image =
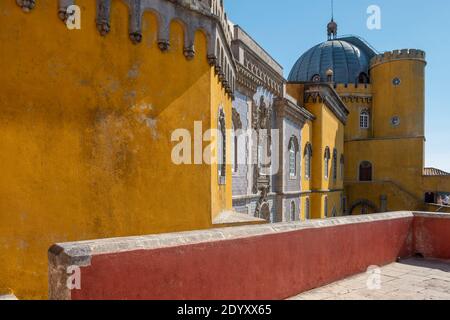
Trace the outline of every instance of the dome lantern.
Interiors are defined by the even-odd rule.
[[[332,20],[328,23],[327,28],[328,40],[333,40],[337,38],[337,36],[338,26],[336,22],[335,23],[333,17]]]

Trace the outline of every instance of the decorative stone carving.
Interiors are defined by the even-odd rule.
[[[111,0],[97,0],[97,18],[96,22],[97,28],[100,34],[100,35],[105,36],[110,32],[110,16],[111,4]]]
[[[170,44],[169,40],[165,40],[161,39],[162,40],[158,40],[158,45],[159,49],[163,52],[167,52],[170,48]]]
[[[185,57],[189,60],[193,59],[195,56],[195,50],[193,44],[192,46],[186,47],[183,52]]]
[[[265,220],[270,222],[270,207],[268,201],[268,197],[269,190],[270,188],[268,184],[263,182],[259,187],[260,195],[256,208],[255,213],[255,217],[257,217]]]
[[[232,108],[232,120],[234,128],[234,130],[242,130],[242,122],[238,111],[234,108]]]
[[[129,34],[130,40],[131,40],[133,44],[138,44],[142,42],[142,33],[137,31],[136,32],[132,32]]]
[[[142,26],[142,17],[145,11],[149,11],[156,15],[158,26],[158,46],[162,53],[170,49],[170,24],[174,21],[179,21],[184,27],[184,56],[189,60],[195,57],[194,41],[196,32],[200,30],[206,35],[208,44],[207,51],[207,56],[209,64],[215,67],[216,74],[220,74],[222,85],[230,96],[233,96],[236,67],[231,51],[231,31],[223,7],[223,1],[219,0],[204,1],[192,0],[121,0],[127,4],[130,12],[129,38],[134,44],[138,44],[143,41]],[[100,1],[99,6],[99,20],[98,18],[99,29],[102,34],[106,34],[109,30],[109,5],[110,1],[104,2],[101,0],[96,1]],[[227,70],[226,75],[223,71]]]
[[[209,65],[212,66],[217,65],[217,59],[215,55],[208,55],[208,57],[207,57]]]
[[[29,12],[33,9],[35,8],[36,2],[35,0],[16,0],[17,5],[21,7],[21,9],[25,12]]]
[[[75,0],[59,0],[59,4],[58,15],[61,21],[65,23],[66,23],[69,17],[70,17],[70,13],[67,11],[70,6],[75,4]]]
[[[222,108],[219,110],[219,114],[218,121],[221,137],[222,140],[220,141],[221,145],[218,147],[221,149],[222,153],[221,152],[222,159],[220,159],[219,166],[219,179],[220,184],[225,184],[226,172],[226,151],[227,153],[226,144],[226,123],[225,114]]]

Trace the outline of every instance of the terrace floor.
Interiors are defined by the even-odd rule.
[[[450,300],[450,262],[437,260],[411,258],[400,262],[376,269],[367,272],[308,292],[303,293],[288,300]]]

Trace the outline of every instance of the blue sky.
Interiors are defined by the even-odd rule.
[[[425,158],[427,166],[432,166],[450,172],[450,80],[450,29],[448,28],[450,19],[450,0],[335,0],[335,20],[339,26],[339,35],[354,34],[362,37],[380,52],[411,47],[427,51],[426,90],[426,134],[427,138]],[[224,0],[228,15],[233,22],[240,25],[276,59],[283,66],[286,77],[295,62],[301,54],[314,45],[326,40],[326,25],[331,17],[330,0],[305,1],[301,0]],[[366,12],[369,5],[377,5],[381,8],[382,30],[369,30],[366,25],[368,16]]]

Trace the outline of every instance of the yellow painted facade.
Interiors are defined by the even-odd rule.
[[[200,229],[231,225],[220,219],[224,213],[233,212],[232,194],[231,135],[226,138],[226,171],[224,179],[219,179],[219,165],[211,160],[218,157],[218,140],[208,136],[209,129],[218,129],[220,109],[224,115],[226,129],[232,128],[233,65],[226,63],[227,46],[220,46],[220,37],[227,38],[223,24],[211,44],[211,33],[200,28],[194,32],[193,48],[186,47],[187,33],[193,27],[175,18],[168,24],[170,48],[164,48],[161,38],[163,19],[155,12],[145,11],[142,20],[142,42],[134,45],[130,39],[130,9],[123,1],[113,1],[110,19],[111,30],[107,36],[99,36],[96,24],[96,1],[80,0],[76,3],[81,9],[81,30],[68,30],[58,17],[54,1],[38,1],[33,12],[23,13],[14,1],[1,1],[0,6],[0,137],[0,161],[2,168],[0,185],[0,293],[14,293],[20,298],[47,298],[47,250],[52,243]],[[285,91],[315,118],[305,119],[300,136],[301,175],[300,219],[320,219],[343,215],[401,210],[434,210],[423,202],[425,192],[450,191],[450,176],[425,176],[424,171],[425,58],[421,51],[412,50],[377,55],[370,64],[370,84],[320,83],[287,82]],[[184,154],[193,164],[175,165],[173,159],[174,147],[182,142],[190,146]],[[372,166],[372,179],[360,182],[360,164],[370,162]],[[311,146],[311,175],[306,174],[306,146]],[[368,128],[362,128],[360,116],[363,109],[369,113]],[[178,129],[190,135],[188,141],[173,132]],[[216,57],[211,57],[211,48],[217,40]],[[202,147],[200,157],[194,149],[199,143]],[[196,134],[196,123],[201,123],[202,129]]]
[[[226,185],[218,187],[217,167],[205,164],[175,166],[170,155],[177,141],[170,140],[173,131],[179,128],[194,132],[194,121],[202,121],[204,133],[211,128],[217,128],[217,115],[220,106],[225,110],[227,128],[231,128],[231,98],[224,90],[207,58],[207,39],[200,29],[195,34],[195,56],[191,61],[183,55],[184,27],[180,21],[170,23],[170,50],[162,53],[157,44],[158,21],[154,14],[145,11],[142,23],[143,42],[135,46],[128,38],[128,9],[125,3],[114,0],[111,12],[111,32],[105,37],[99,36],[95,23],[95,1],[79,0],[82,17],[81,30],[69,31],[57,16],[55,1],[38,1],[33,12],[23,13],[14,1],[1,1],[0,6],[0,70],[0,110],[0,161],[2,169],[0,186],[0,293],[14,293],[20,298],[47,298],[47,250],[53,243],[87,239],[136,235],[210,228],[213,220],[220,212],[231,209],[231,175],[227,169]]]
[[[309,177],[302,171],[302,194],[301,198],[302,208],[302,219],[306,219],[306,214],[309,210],[309,217],[312,219],[322,219],[328,217],[332,217],[333,213],[337,216],[343,215],[342,200],[344,193],[344,177],[341,170],[341,158],[344,154],[344,133],[345,125],[323,101],[305,100],[303,96],[305,89],[304,84],[297,84],[291,83],[287,85],[287,92],[293,97],[303,104],[306,109],[314,115],[315,119],[306,121],[301,132],[302,168],[306,169],[305,150],[308,143],[312,148],[311,171],[311,176]],[[308,198],[310,208],[305,204]],[[333,158],[336,154],[335,164],[333,164]],[[329,157],[326,161],[326,149]],[[332,170],[336,170],[335,175]]]

